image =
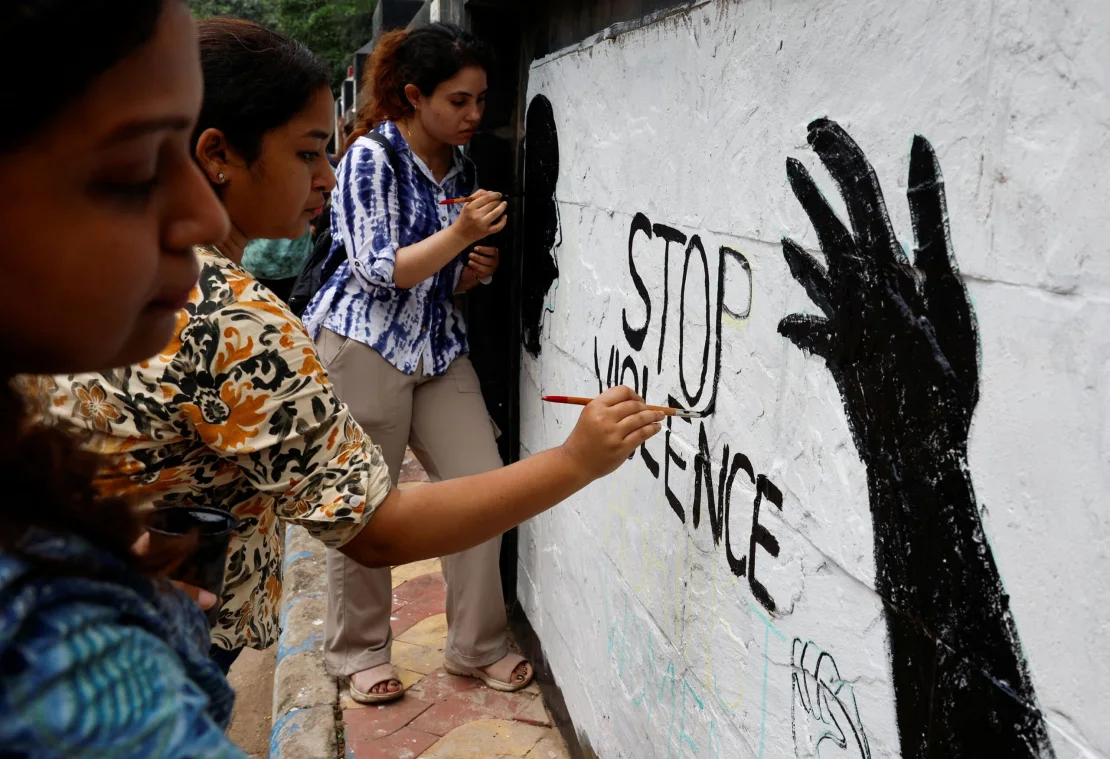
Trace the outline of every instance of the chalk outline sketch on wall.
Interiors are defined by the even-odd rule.
[[[863,759],[871,759],[871,754],[851,683],[842,678],[835,660],[829,652],[822,650],[811,641],[805,642],[796,637],[792,642],[791,655],[792,683],[791,728],[797,759],[820,759],[822,745],[829,741],[843,752],[836,755]],[[809,717],[808,723],[799,715],[799,711]]]
[[[790,271],[825,317],[795,314],[782,318],[778,331],[806,353],[822,357],[839,389],[855,446],[866,468],[873,525],[878,591],[884,602],[902,756],[907,758],[1054,757],[1003,586],[982,526],[967,459],[968,434],[979,391],[979,345],[975,317],[952,250],[942,172],[931,144],[915,135],[910,156],[908,196],[916,244],[912,266],[894,234],[876,174],[856,142],[835,122],[821,118],[808,125],[808,141],[837,184],[848,211],[850,230],[836,215],[801,162],[788,157],[787,173],[793,192],[811,220],[828,267],[823,266],[791,239],[783,239],[783,253]]]
[[[526,113],[524,235],[521,281],[521,312],[523,341],[526,349],[534,358],[541,352],[541,334],[545,313],[553,311],[553,306],[548,303],[548,294],[554,284],[557,289],[559,272],[555,252],[562,242],[558,204],[555,195],[559,172],[559,144],[553,109],[549,99],[541,94],[532,98]]]

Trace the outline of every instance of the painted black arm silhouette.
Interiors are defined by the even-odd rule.
[[[878,590],[885,603],[902,756],[918,758],[1049,757],[1053,755],[1002,584],[984,533],[967,462],[967,437],[978,396],[978,342],[976,321],[951,248],[945,195],[939,163],[927,139],[914,137],[910,161],[908,195],[916,243],[913,265],[894,236],[878,179],[859,146],[837,123],[822,118],[809,125],[808,141],[835,180],[849,212],[850,229],[841,223],[800,161],[787,159],[787,173],[792,189],[814,225],[827,269],[790,239],[783,239],[783,252],[791,272],[825,316],[791,315],[780,321],[779,332],[805,351],[823,358],[841,393],[854,442],[866,469],[873,524]]]

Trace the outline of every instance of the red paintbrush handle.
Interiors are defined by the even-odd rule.
[[[547,402],[586,406],[594,399],[590,398],[556,395],[549,395],[545,396],[542,396],[542,400]]]
[[[585,406],[592,402],[593,398],[580,397],[556,395],[545,395],[540,398],[546,402]],[[674,415],[678,414],[696,416],[702,415],[697,412],[690,412],[665,406],[647,405],[646,408],[650,410],[662,412],[667,415]]]

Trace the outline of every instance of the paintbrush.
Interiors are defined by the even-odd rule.
[[[476,196],[470,196],[447,199],[439,201],[439,205],[452,205],[470,202],[474,200]],[[523,193],[501,193],[502,200],[513,199],[518,199],[523,197]]]
[[[701,418],[705,416],[705,412],[694,411],[663,406],[647,405],[647,409],[661,412],[668,416],[673,416],[679,418]],[[575,405],[583,406],[587,405],[595,399],[591,398],[551,395],[542,396],[542,400],[546,402]]]

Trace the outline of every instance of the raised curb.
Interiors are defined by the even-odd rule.
[[[287,526],[285,538],[281,624],[273,689],[273,718],[269,753],[270,759],[330,759],[338,754],[335,712],[338,691],[336,681],[325,671],[323,647],[327,584],[324,546],[300,527]]]

